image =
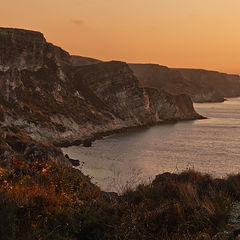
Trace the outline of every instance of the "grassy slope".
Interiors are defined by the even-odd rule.
[[[159,175],[150,185],[140,185],[134,190],[126,189],[123,195],[117,198],[112,198],[107,194],[102,193],[99,188],[89,184],[89,178],[79,174],[76,170],[56,166],[52,163],[35,161],[34,163],[24,163],[20,160],[14,158],[12,170],[1,170],[0,191],[0,235],[5,239],[98,239],[197,239],[204,234],[211,236],[224,229],[227,222],[227,214],[232,202],[240,197],[240,175],[232,176],[225,180],[215,180],[208,176],[192,171],[184,172],[178,175],[170,174]]]

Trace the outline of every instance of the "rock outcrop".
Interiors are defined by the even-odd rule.
[[[130,68],[131,68],[138,79],[140,80],[144,87],[151,87],[163,90],[173,95],[184,94],[189,95],[194,102],[222,102],[225,98],[234,97],[240,96],[240,76],[216,72],[217,71],[212,71],[193,69],[173,69],[155,64],[129,64]]]
[[[162,90],[144,89],[127,64],[122,62],[112,62],[98,63],[91,65],[77,66],[78,64],[73,64],[73,58],[65,51],[47,42],[42,34],[37,32],[15,29],[0,28],[0,125],[4,127],[15,126],[36,141],[45,141],[56,144],[71,144],[88,139],[92,139],[97,135],[131,127],[137,127],[169,120],[193,119],[202,118],[194,110],[190,99],[187,95],[172,96]]]

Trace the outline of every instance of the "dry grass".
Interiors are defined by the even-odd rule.
[[[0,233],[3,239],[81,239],[137,240],[178,239],[202,239],[211,236],[224,229],[227,221],[227,215],[232,201],[240,198],[240,175],[232,176],[225,180],[212,179],[209,175],[205,175],[192,171],[184,172],[178,175],[172,174],[165,174],[157,177],[152,183],[139,185],[134,191],[128,187],[120,197],[111,199],[90,183],[89,179],[76,170],[57,167],[52,163],[35,162],[26,164],[18,160],[11,171],[0,170]]]
[[[168,175],[167,177],[148,185],[141,185],[134,191],[127,191],[123,196],[121,202],[125,204],[125,212],[129,212],[124,217],[123,226],[117,227],[120,235],[128,237],[122,239],[161,239],[173,239],[178,235],[178,239],[182,239],[195,237],[200,234],[205,233],[212,235],[219,231],[223,230],[227,221],[227,214],[232,201],[233,201],[232,195],[225,186],[220,185],[208,175],[202,175],[193,171],[189,171],[178,175]]]

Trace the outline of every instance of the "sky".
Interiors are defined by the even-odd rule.
[[[240,74],[240,0],[40,0],[0,0],[0,26],[20,28],[41,31],[48,41],[60,46],[71,54],[91,57],[103,60],[117,60],[135,63],[155,63],[172,67],[200,68]]]

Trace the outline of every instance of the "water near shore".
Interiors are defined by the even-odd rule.
[[[97,182],[100,187],[104,190],[111,191],[120,191],[121,187],[127,184],[135,184],[141,181],[148,181],[148,179],[153,179],[156,174],[162,173],[167,171],[172,172],[178,172],[189,168],[193,168],[198,171],[205,173],[209,173],[217,177],[223,177],[231,173],[236,173],[240,172],[240,98],[235,98],[223,103],[211,103],[195,104],[196,111],[209,119],[203,120],[189,121],[172,124],[166,124],[152,127],[145,129],[136,130],[121,134],[114,135],[98,141],[94,142],[92,148],[78,147],[74,146],[62,150],[72,158],[84,161],[83,172],[94,177],[93,182]]]

